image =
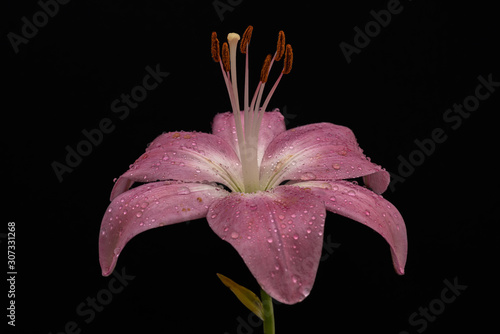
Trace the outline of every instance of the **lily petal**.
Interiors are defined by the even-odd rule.
[[[268,189],[287,180],[338,180],[365,176],[369,176],[368,183],[378,193],[385,191],[389,183],[389,174],[381,167],[369,161],[359,146],[353,133],[349,128],[329,123],[316,123],[294,128],[278,135],[268,146],[261,165],[261,189]]]
[[[257,156],[258,156],[259,165],[262,160],[262,158],[267,147],[277,135],[285,131],[286,129],[283,115],[278,111],[273,111],[271,112],[265,112],[263,115],[259,131]],[[222,138],[232,146],[239,156],[239,149],[237,139],[237,135],[235,127],[235,123],[234,114],[230,112],[217,114],[214,119],[212,129],[212,133]],[[244,128],[245,124],[244,113],[241,111],[241,117]]]
[[[103,275],[107,276],[112,273],[121,250],[132,237],[144,231],[157,227],[205,217],[209,207],[215,199],[227,196],[228,192],[215,186],[206,184],[190,183],[157,182],[139,186],[124,193],[115,198],[107,209],[101,224],[99,243],[99,256]]]
[[[159,180],[180,180],[184,182],[198,182],[205,181],[222,183],[233,190],[238,190],[241,185],[241,168],[239,159],[230,145],[221,138],[211,134],[185,131],[165,133],[156,138],[148,147],[145,153],[138,158],[135,163],[131,165],[129,170],[122,175],[115,184],[111,194],[111,200],[128,189],[135,182],[151,182]]]
[[[313,285],[320,259],[323,242],[323,234],[326,211],[323,202],[309,191],[298,187],[290,186],[281,186],[269,191],[246,194],[233,193],[226,198],[216,200],[210,208],[207,217],[209,224],[217,235],[231,244],[238,252],[263,289],[276,300],[288,304],[294,304],[304,299],[309,293]]]
[[[350,218],[363,224],[369,227],[381,235],[389,243],[394,267],[398,274],[404,274],[404,269],[407,257],[407,237],[405,223],[399,211],[389,202],[380,195],[376,194],[370,190],[347,181],[336,181],[330,182],[310,181],[294,183],[295,186],[310,188],[312,192],[324,201],[327,210],[340,215]]]

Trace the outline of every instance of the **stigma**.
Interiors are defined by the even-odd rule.
[[[234,116],[239,150],[238,154],[241,162],[244,187],[244,192],[251,193],[259,190],[259,170],[260,162],[257,158],[258,136],[263,115],[283,75],[290,73],[293,61],[293,52],[290,44],[285,44],[285,35],[283,31],[279,32],[276,50],[274,56],[270,54],[266,56],[260,73],[259,82],[251,100],[249,94],[249,46],[254,27],[250,26],[245,30],[243,37],[236,33],[228,33],[227,42],[223,43],[221,52],[216,32],[212,32],[211,43],[211,51],[213,60],[219,63],[226,86]],[[245,68],[243,98],[243,105],[241,108],[238,89],[236,58],[238,51],[238,42],[240,52],[245,55]],[[275,61],[279,61],[283,59],[283,67],[280,74],[262,102],[263,95],[271,69]],[[244,123],[242,119],[243,113]]]

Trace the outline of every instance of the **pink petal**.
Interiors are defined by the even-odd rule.
[[[138,186],[116,197],[109,206],[102,220],[99,241],[99,251],[101,268],[104,276],[108,276],[113,271],[118,257],[125,244],[134,236],[144,231],[157,227],[205,217],[212,202],[216,199],[227,196],[228,192],[222,189],[206,184],[190,183],[157,182]]]
[[[314,282],[322,250],[325,215],[325,207],[321,200],[307,190],[292,186],[280,186],[270,191],[247,194],[243,193],[233,193],[229,196],[215,201],[210,208],[207,218],[209,224],[217,235],[231,244],[238,252],[263,289],[276,300],[288,304],[293,304],[302,300],[309,294]]]
[[[259,131],[258,148],[257,154],[259,163],[261,161],[265,151],[270,142],[279,134],[285,131],[286,129],[283,115],[278,111],[273,111],[271,112],[265,112],[263,115]],[[223,113],[217,114],[214,119],[212,129],[212,133],[224,139],[232,146],[235,152],[239,152],[234,116],[232,112]],[[244,114],[242,111],[241,116],[243,123],[243,128],[245,123]]]
[[[150,182],[160,180],[179,180],[185,182],[197,182],[206,181],[222,183],[235,191],[241,183],[241,168],[239,160],[236,154],[229,144],[219,137],[211,134],[181,131],[165,133],[156,138],[148,147],[145,153],[138,158],[135,163],[131,165],[129,170],[122,175],[116,182],[111,195],[111,199],[125,191],[135,182]]]
[[[389,183],[389,174],[379,166],[370,162],[364,154],[351,130],[345,127],[329,123],[316,123],[294,128],[278,135],[268,146],[261,165],[261,185],[265,190],[287,180],[337,180],[367,176],[369,185],[378,193],[384,192]]]
[[[324,201],[327,210],[352,219],[364,224],[383,236],[390,246],[393,262],[395,269],[398,274],[403,274],[407,256],[407,239],[405,223],[399,211],[389,202],[379,195],[365,188],[346,181],[323,182],[319,181],[298,182],[295,186],[310,188],[312,192]]]

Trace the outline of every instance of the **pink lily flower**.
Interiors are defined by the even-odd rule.
[[[388,186],[390,177],[388,172],[368,159],[360,148],[352,131],[345,127],[329,123],[317,123],[286,130],[283,116],[278,111],[264,112],[280,79],[291,70],[293,54],[291,46],[285,44],[284,32],[280,31],[277,49],[274,56],[268,55],[262,68],[259,85],[250,103],[248,91],[248,53],[252,27],[248,27],[241,41],[240,50],[246,55],[244,109],[240,112],[236,76],[236,49],[240,36],[233,33],[228,35],[228,44],[224,43],[221,55],[216,34],[212,33],[212,57],[220,64],[227,87],[233,111],[215,115],[212,134],[195,132],[170,132],[160,135],[147,147],[146,151],[116,182],[111,194],[111,202],[102,219],[99,243],[100,262],[103,275],[110,275],[124,246],[134,236],[149,229],[205,217],[213,231],[236,249],[261,286],[270,296],[283,303],[293,304],[301,301],[310,293],[321,257],[326,210],[347,217],[374,229],[388,242],[396,272],[403,275],[407,252],[407,241],[405,224],[399,211],[380,195]],[[284,66],[278,79],[261,105],[262,96],[272,64],[284,57]],[[366,187],[346,180],[362,177]],[[135,182],[145,183],[131,189]]]

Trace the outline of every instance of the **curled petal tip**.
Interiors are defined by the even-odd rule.
[[[405,269],[404,267],[400,267],[397,269],[397,273],[400,275],[404,275],[405,273]]]

